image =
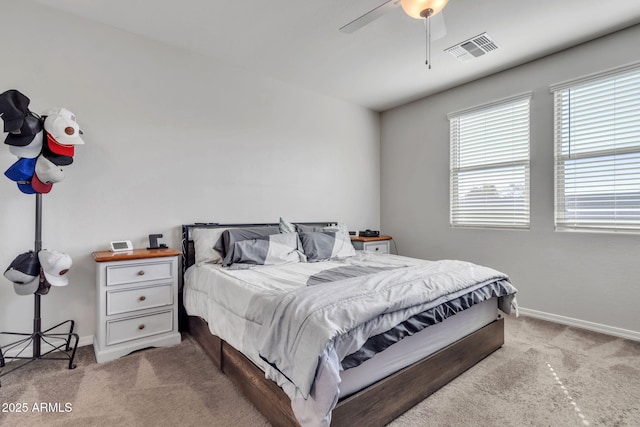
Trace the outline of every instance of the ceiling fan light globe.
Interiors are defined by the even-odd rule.
[[[410,16],[417,19],[423,19],[426,17],[422,12],[430,8],[432,11],[431,16],[432,16],[438,13],[445,7],[449,0],[401,0],[401,5],[405,13]]]

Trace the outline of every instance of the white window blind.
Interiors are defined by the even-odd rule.
[[[530,219],[529,184],[530,162],[529,158],[530,132],[529,108],[531,95],[527,94],[461,112],[449,114],[450,126],[450,222],[452,227],[529,228]]]
[[[550,88],[554,94],[555,170],[555,213],[556,229],[562,231],[595,231],[640,232],[640,64],[573,83],[567,83]]]

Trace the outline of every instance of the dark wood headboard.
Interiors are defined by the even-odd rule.
[[[211,223],[196,223],[190,224],[182,225],[182,252],[183,256],[182,263],[182,271],[183,275],[187,268],[195,263],[195,250],[193,241],[191,237],[191,230],[198,228],[238,228],[253,227],[278,226],[278,223],[263,223],[233,224]],[[332,221],[330,222],[295,222],[295,224],[300,224],[310,226],[327,226],[336,225],[337,222]]]

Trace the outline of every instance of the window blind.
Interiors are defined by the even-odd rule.
[[[450,222],[452,227],[528,228],[530,220],[529,184],[530,154],[530,131],[529,108],[531,95],[527,94],[450,115]]]
[[[555,184],[555,213],[556,231],[591,231],[640,232],[640,64],[620,71],[608,72],[602,75],[552,88],[554,96]]]

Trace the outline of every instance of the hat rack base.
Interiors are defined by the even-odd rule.
[[[37,360],[68,360],[68,369],[75,369],[74,361],[79,339],[78,334],[73,332],[75,325],[74,320],[67,320],[43,331],[41,327],[41,295],[35,293],[34,298],[33,332],[29,333],[11,332],[0,332],[0,334],[22,338],[0,347],[0,378]],[[35,240],[34,249],[37,254],[42,248],[41,234],[42,228],[42,194],[36,194],[36,203]],[[68,332],[55,333],[54,330],[59,330],[68,325]],[[49,348],[43,353],[42,344],[46,344]],[[32,351],[32,356],[26,355],[30,347]],[[16,360],[7,366],[7,360]],[[12,357],[6,354],[11,351]]]

